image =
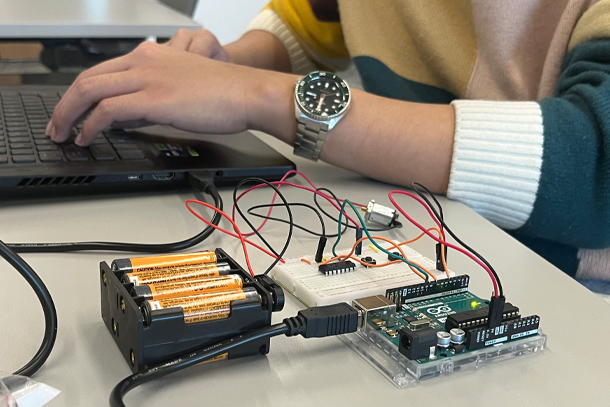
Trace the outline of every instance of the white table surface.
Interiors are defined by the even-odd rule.
[[[190,18],[162,4],[152,0],[0,0],[0,39],[16,38],[21,39],[72,38],[145,38],[150,37],[169,38],[180,28],[196,29],[201,27]]]
[[[458,235],[487,258],[500,275],[508,301],[519,306],[523,315],[537,314],[541,316],[541,327],[548,336],[548,347],[544,352],[489,366],[477,370],[431,380],[409,389],[398,389],[338,338],[311,339],[279,337],[272,339],[270,354],[198,366],[144,385],[131,392],[126,399],[127,406],[170,406],[377,406],[400,405],[447,406],[607,406],[607,370],[610,360],[605,344],[610,335],[610,306],[529,250],[461,204],[442,199],[447,222]],[[29,254],[23,256],[45,281],[55,301],[59,316],[59,332],[54,352],[34,378],[63,391],[49,406],[106,406],[112,387],[131,372],[101,320],[98,282],[99,262],[127,256],[117,253]],[[0,203],[0,238],[6,242],[113,240],[135,242],[168,242],[194,235],[204,227],[184,208],[184,201],[194,196],[190,190],[175,193],[111,196],[84,199]],[[42,312],[35,296],[20,276],[5,263],[0,263],[0,370],[11,371],[23,365],[37,351],[43,332]],[[317,185],[331,188],[340,196],[366,203],[373,197],[378,203],[389,204],[386,193],[394,187],[324,164],[314,164],[298,158],[292,159]],[[491,291],[491,283],[485,272],[463,256],[450,251],[448,261],[454,271],[471,274],[471,292],[486,297]],[[243,265],[243,256],[239,241],[215,232],[209,240],[195,249],[222,247]],[[318,240],[296,231],[287,257],[301,256],[315,251]],[[279,248],[284,242],[285,226],[272,225],[262,231]],[[288,298],[286,307],[274,317],[274,323],[294,314],[303,306],[293,298]],[[418,221],[432,224],[420,207],[405,198],[400,202]],[[260,272],[269,264],[269,257],[252,249],[250,253],[255,268]],[[405,227],[398,232],[386,233],[387,237],[406,240],[418,233],[403,220]],[[412,247],[428,256],[433,256],[434,244],[423,239]],[[288,199],[312,202],[308,193],[285,189]],[[243,206],[267,201],[270,195],[262,192],[250,195]],[[298,211],[298,220],[316,227],[318,222],[314,215]],[[283,153],[290,154],[290,148],[263,136]],[[230,207],[230,189],[222,191],[226,209]]]

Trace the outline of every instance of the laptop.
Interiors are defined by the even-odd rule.
[[[162,126],[154,126],[137,130],[108,129],[98,135],[92,145],[86,148],[77,147],[73,142],[74,136],[67,143],[55,144],[45,134],[46,126],[56,104],[67,87],[43,86],[0,87],[0,195],[5,197],[79,194],[85,192],[115,192],[148,189],[158,190],[183,187],[189,184],[189,173],[203,173],[213,175],[217,186],[233,185],[245,177],[260,177],[270,181],[278,180],[288,171],[296,168],[293,163],[248,132],[233,135],[193,134]]]
[[[188,16],[192,17],[194,14],[198,1],[199,0],[161,0],[161,2],[174,9]]]

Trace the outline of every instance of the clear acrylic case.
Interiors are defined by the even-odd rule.
[[[33,380],[27,377],[0,372],[0,407],[40,407],[44,405],[60,393],[59,391],[45,384]]]
[[[360,330],[355,333],[341,336],[344,341],[374,366],[385,376],[400,388],[410,387],[421,381],[462,371],[477,369],[486,365],[541,351],[546,347],[547,337],[540,329],[538,335],[500,344],[475,351],[450,356],[425,363],[420,363],[411,360],[400,354],[395,344],[391,343],[376,330],[365,326],[364,330]]]

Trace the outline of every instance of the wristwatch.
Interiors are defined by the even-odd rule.
[[[297,124],[297,132],[294,150],[294,154],[317,161],[327,136],[332,129],[347,112],[350,106],[351,94],[349,87],[346,82],[333,73],[321,71],[315,71],[296,81],[295,92],[295,113]]]

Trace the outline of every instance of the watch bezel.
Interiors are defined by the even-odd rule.
[[[314,71],[298,80],[295,87],[295,101],[302,113],[314,120],[322,122],[326,122],[341,116],[346,112],[350,105],[351,99],[351,91],[347,83],[342,79],[333,73],[324,71]],[[331,115],[325,115],[317,114],[310,108],[306,104],[304,100],[305,96],[304,91],[305,86],[310,83],[321,78],[322,77],[333,80],[343,91],[343,98],[342,102],[339,106],[339,110],[335,113]]]

